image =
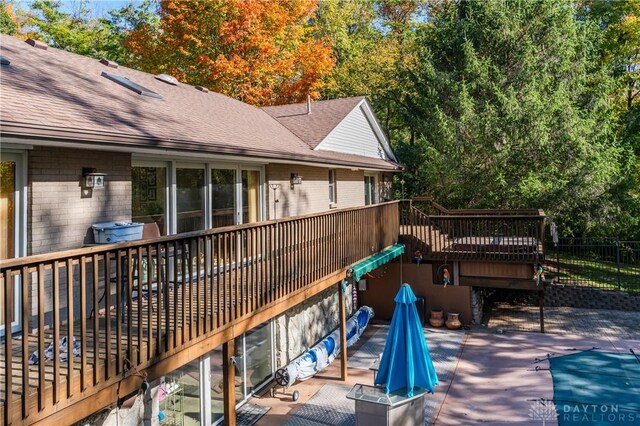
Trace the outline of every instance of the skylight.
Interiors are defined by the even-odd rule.
[[[137,93],[141,95],[155,98],[162,99],[162,96],[157,93],[138,84],[132,81],[125,77],[111,73],[105,72],[104,71],[100,74],[104,77]]]
[[[155,78],[168,84],[173,85],[178,85],[178,81],[175,77],[165,74],[160,74],[155,76]]]

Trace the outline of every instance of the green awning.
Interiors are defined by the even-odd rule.
[[[352,276],[357,283],[366,273],[367,273],[387,263],[405,252],[405,246],[402,244],[396,244],[370,257],[365,260],[354,265],[351,269]]]

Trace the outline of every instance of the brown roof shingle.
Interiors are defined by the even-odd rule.
[[[307,114],[307,104],[305,103],[266,107],[261,108],[290,130],[297,136],[304,141],[313,149],[317,147],[324,139],[364,98],[364,96],[346,98],[312,102],[311,105],[311,114]]]
[[[214,92],[205,93],[185,84],[171,85],[160,81],[150,74],[123,67],[110,68],[93,59],[52,48],[45,50],[35,48],[22,41],[6,35],[0,35],[0,54],[10,59],[12,64],[2,66],[0,73],[0,131],[5,134],[64,139],[87,143],[111,145],[128,145],[132,147],[256,156],[271,159],[289,158],[304,161],[364,166],[386,169],[396,168],[396,164],[363,157],[312,151],[308,145],[263,110]],[[122,76],[161,95],[162,99],[142,96],[102,76],[102,71]]]

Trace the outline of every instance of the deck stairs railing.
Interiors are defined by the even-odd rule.
[[[437,203],[430,197],[413,198],[403,207],[401,228],[402,238],[408,245],[410,254],[419,251],[424,260],[462,260],[522,262],[542,262],[544,258],[544,227],[545,215],[543,211],[531,209],[491,209],[457,210],[447,209]]]

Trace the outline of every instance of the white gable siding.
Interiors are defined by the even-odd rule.
[[[331,132],[316,148],[316,150],[322,150],[339,152],[389,160],[389,159],[382,146],[363,110],[363,105],[361,104],[349,113],[339,125],[334,128]]]

